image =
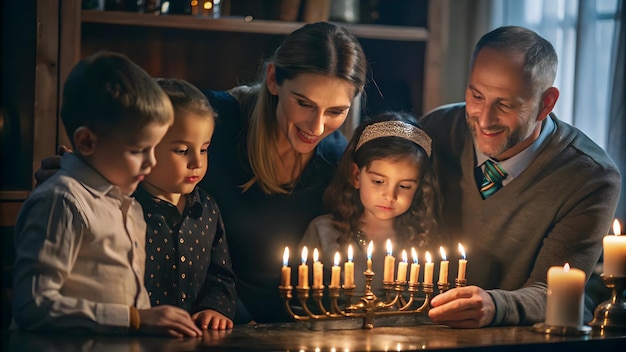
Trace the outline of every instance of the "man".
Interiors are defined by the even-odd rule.
[[[452,289],[435,297],[429,315],[434,322],[454,327],[471,328],[493,325],[527,325],[544,321],[547,289],[546,278],[549,267],[568,265],[584,270],[589,278],[601,254],[603,236],[607,234],[614,214],[621,187],[620,174],[610,157],[579,130],[561,121],[551,112],[559,98],[559,90],[553,84],[557,69],[557,56],[551,44],[529,29],[509,26],[499,28],[483,36],[477,44],[472,55],[465,103],[440,107],[423,117],[424,129],[432,136],[435,152],[439,159],[439,174],[444,200],[444,220],[455,247],[457,242],[464,244],[469,256],[467,276],[470,286]]]

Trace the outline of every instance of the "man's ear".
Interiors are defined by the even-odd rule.
[[[267,65],[266,71],[267,69],[266,76],[266,82],[268,91],[273,95],[278,95],[278,84],[276,80],[275,70],[275,66],[272,62]]]
[[[549,114],[553,110],[556,103],[560,94],[558,88],[554,87],[549,87],[543,94],[541,98],[541,107],[539,113],[537,117],[537,121],[543,121]]]
[[[74,133],[74,141],[77,152],[82,155],[87,156],[91,155],[95,149],[96,144],[97,140],[97,136],[88,128],[84,126],[80,126]]]
[[[359,168],[357,164],[353,162],[352,165],[352,175],[351,173],[352,179],[352,183],[356,190],[360,188],[360,184],[359,177],[360,172]]]

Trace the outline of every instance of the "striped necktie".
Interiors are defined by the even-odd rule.
[[[481,186],[480,191],[482,195],[483,199],[487,199],[502,187],[502,181],[508,174],[503,170],[501,166],[491,160],[487,160],[484,164],[485,165],[483,173],[484,173],[484,177]]]

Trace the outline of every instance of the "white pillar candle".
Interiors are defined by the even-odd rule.
[[[603,242],[604,257],[603,262],[603,271],[605,276],[622,277],[626,277],[626,236],[621,235],[621,227],[619,221],[615,218],[613,225],[613,229],[614,235],[608,235],[604,237]]]
[[[434,264],[432,263],[432,259],[430,253],[427,251],[425,255],[426,259],[424,275],[424,284],[432,284],[433,282],[433,276]]]
[[[394,271],[395,259],[392,255],[392,245],[390,239],[388,239],[386,243],[387,255],[385,256],[384,263],[384,267],[383,282],[393,282]]]
[[[283,256],[283,265],[281,269],[281,286],[285,287],[290,286],[291,282],[290,283],[291,275],[291,269],[288,265],[289,255],[289,251],[288,247],[285,247],[285,250]]]
[[[418,257],[415,248],[410,249],[412,252],[413,262],[411,265],[409,280],[410,285],[411,284],[416,284],[418,281],[419,277],[420,265],[418,262]]]
[[[583,323],[585,274],[581,269],[572,268],[566,263],[563,267],[557,266],[550,267],[547,274],[547,303],[545,324],[550,326],[569,327],[581,327]]]
[[[313,254],[313,261],[314,259],[313,268],[313,288],[323,288],[323,265],[319,260],[319,253],[317,249],[318,248],[315,248]]]
[[[444,283],[442,284],[448,283],[448,273],[449,261],[447,260],[445,251],[443,247],[440,247],[440,252],[442,259],[440,263],[439,283]]]
[[[298,287],[301,288],[309,288],[308,277],[308,267],[307,263],[308,251],[306,246],[304,246],[302,252],[302,262],[299,266],[298,271]]]
[[[351,245],[349,245],[348,250],[348,260],[344,265],[344,287],[347,288],[352,288],[355,286],[354,281],[354,271],[353,254],[353,250]]]

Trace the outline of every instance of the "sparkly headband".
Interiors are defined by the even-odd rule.
[[[362,145],[371,140],[383,137],[399,137],[414,142],[425,150],[427,155],[430,157],[431,153],[431,139],[422,129],[407,123],[400,121],[386,121],[372,124],[365,128],[360,137],[356,146],[355,151],[359,149]]]

